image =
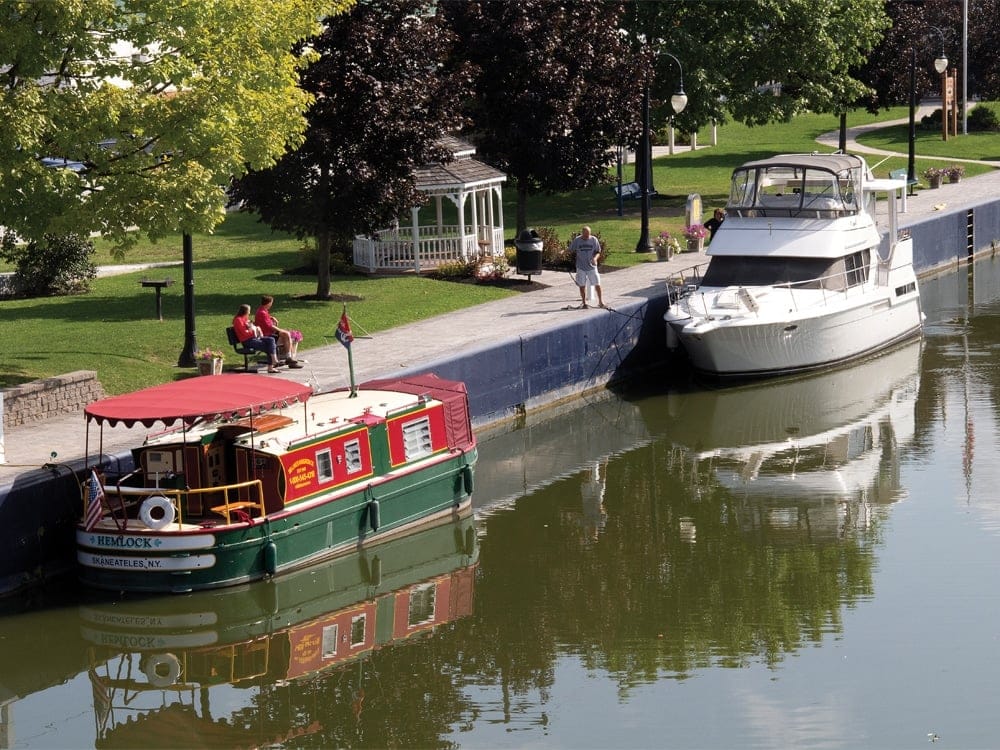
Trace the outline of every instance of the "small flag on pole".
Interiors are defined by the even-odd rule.
[[[350,326],[345,306],[336,331],[336,336],[337,340],[349,349],[354,338]]]
[[[89,481],[88,500],[84,525],[87,532],[94,528],[103,515],[102,510],[102,500],[104,496],[103,488],[94,470],[92,470]]]

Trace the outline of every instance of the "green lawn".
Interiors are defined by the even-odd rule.
[[[184,342],[182,271],[180,266],[94,280],[90,294],[69,297],[0,301],[0,316],[15,335],[0,365],[0,386],[8,386],[77,369],[94,369],[108,393],[119,393],[194,373],[175,366]],[[284,324],[304,331],[303,350],[327,344],[341,310],[340,302],[318,302],[301,299],[315,291],[315,278],[285,272],[300,266],[299,240],[275,233],[244,214],[231,214],[213,235],[194,237],[197,338],[199,346],[226,351],[228,364],[243,363],[226,342],[224,331],[241,302],[255,307],[262,293],[276,297],[274,313]],[[718,145],[654,160],[654,184],[661,196],[653,201],[649,231],[679,231],[683,223],[686,196],[700,193],[705,214],[725,202],[731,170],[746,160],[784,152],[809,152],[817,149],[816,136],[838,128],[837,117],[805,114],[786,124],[752,128],[732,123],[718,128]],[[491,287],[454,283],[412,276],[372,277],[353,275],[334,277],[333,294],[352,298],[349,315],[370,333],[517,293]],[[607,263],[618,266],[653,261],[651,254],[634,253],[640,227],[640,204],[636,201],[625,201],[625,216],[618,217],[613,173],[605,185],[570,193],[530,196],[528,210],[530,225],[554,227],[565,239],[585,222],[600,234],[611,251]],[[931,135],[918,139],[918,152],[998,158],[1000,135],[956,137],[945,144]],[[141,240],[124,262],[181,261],[180,236],[156,243]],[[156,320],[153,290],[140,287],[141,278],[173,277],[175,283],[163,293],[163,323]],[[848,125],[906,117],[905,107],[872,117],[863,112],[851,114]],[[906,156],[885,160],[875,171],[880,177],[906,164]],[[99,241],[96,262],[100,265],[121,262]],[[516,214],[513,189],[505,192],[504,214],[510,222]],[[699,145],[708,146],[711,133],[699,133]],[[934,162],[917,159],[918,172]],[[626,183],[634,178],[631,164],[624,173]],[[988,169],[968,166],[969,176]],[[879,138],[898,138],[895,129]],[[508,237],[513,237],[515,227],[507,226]]]

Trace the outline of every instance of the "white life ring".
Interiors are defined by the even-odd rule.
[[[176,683],[180,675],[180,663],[177,657],[172,653],[151,654],[143,660],[142,670],[151,685],[158,687],[167,687]]]
[[[162,495],[155,495],[147,498],[142,502],[139,512],[139,519],[144,525],[153,530],[159,530],[174,522],[175,518],[175,510],[172,502]]]

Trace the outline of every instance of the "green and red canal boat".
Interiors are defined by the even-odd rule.
[[[99,588],[137,592],[183,592],[229,586],[290,572],[469,511],[477,452],[464,384],[429,374],[367,382],[356,388],[314,394],[309,386],[258,375],[225,374],[177,381],[94,402],[86,408],[89,461],[91,424],[100,425],[102,449],[104,425],[160,427],[132,451],[134,470],[112,479],[95,469],[84,486],[85,513],[76,531],[79,574],[83,583]]]

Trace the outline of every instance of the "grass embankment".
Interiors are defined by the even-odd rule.
[[[10,336],[0,364],[0,386],[8,386],[73,370],[94,369],[108,393],[120,393],[194,373],[175,365],[184,344],[183,280],[180,266],[94,280],[90,294],[70,297],[0,301],[0,315]],[[241,302],[256,306],[262,293],[275,296],[274,314],[286,325],[305,332],[303,350],[328,344],[341,309],[340,302],[318,302],[301,299],[315,292],[315,278],[282,272],[299,266],[299,241],[289,235],[275,234],[249,216],[233,214],[210,236],[194,237],[197,345],[226,352],[227,364],[243,364],[226,342],[224,331]],[[655,160],[653,181],[661,197],[653,201],[649,226],[652,236],[663,230],[678,233],[683,224],[686,196],[700,193],[706,215],[725,202],[731,169],[747,160],[784,152],[817,151],[816,137],[837,127],[836,117],[804,114],[788,124],[751,128],[733,123],[718,128],[718,145]],[[513,294],[502,289],[409,276],[370,277],[355,275],[334,277],[332,294],[356,299],[348,307],[352,319],[372,333]],[[640,227],[640,204],[627,200],[621,218],[610,184],[574,192],[530,197],[528,213],[532,225],[553,227],[566,239],[585,222],[602,235],[610,250],[609,265],[620,266],[653,261],[649,254],[634,253]],[[940,135],[918,133],[917,153],[944,145],[948,155],[970,158],[995,158],[1000,151],[1000,136],[953,138],[941,145]],[[129,254],[125,262],[181,261],[180,236],[154,244],[143,240]],[[153,290],[140,287],[142,277],[175,279],[163,294],[163,323],[156,320]],[[857,112],[849,118],[848,125],[906,117],[905,107],[873,117]],[[879,176],[906,165],[905,155],[882,162],[876,171]],[[100,265],[119,263],[100,242],[95,261]],[[514,192],[506,191],[504,216],[515,217]],[[633,180],[633,165],[627,165],[623,180]],[[710,132],[700,133],[699,144],[708,145]],[[918,172],[935,162],[918,159]],[[967,166],[969,176],[988,168]]]

